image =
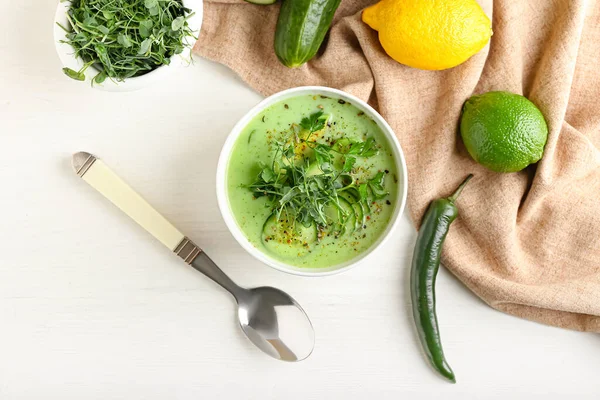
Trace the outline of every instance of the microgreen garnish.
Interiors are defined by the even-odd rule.
[[[329,116],[324,114],[322,110],[312,114],[309,117],[305,117],[301,120],[300,125],[302,128],[312,133],[322,130],[325,126],[326,123]]]
[[[85,71],[92,65],[100,71],[91,82],[100,84],[108,77],[117,81],[145,74],[162,65],[169,65],[171,56],[181,53],[187,44],[186,38],[194,36],[187,23],[191,11],[183,6],[180,0],[69,0],[71,4],[67,14],[70,26],[61,28],[67,31],[65,43],[70,44],[75,50],[75,56],[82,59],[85,65],[78,71],[68,68],[62,69],[66,75],[77,80],[85,80]]]
[[[357,221],[357,225],[364,226],[366,216],[370,211],[371,201],[385,198],[388,194],[384,185],[385,173],[380,171],[369,179],[360,179],[355,167],[359,157],[364,159],[377,155],[378,149],[374,139],[370,137],[364,141],[355,141],[344,138],[337,141],[318,141],[312,137],[300,138],[293,128],[284,138],[274,143],[275,151],[271,165],[260,165],[260,171],[255,182],[248,186],[256,198],[266,196],[277,217],[285,215],[286,220],[292,219],[292,224],[299,223],[307,227],[315,224],[320,230],[332,225],[331,208],[337,213],[337,217],[333,223],[338,224],[342,233],[346,223],[352,217],[358,218],[354,206],[360,209],[361,221]],[[300,126],[311,133],[323,130],[329,117],[320,111],[302,119]],[[351,205],[350,209],[343,206],[343,202]]]
[[[349,139],[345,138],[340,140],[336,144],[338,151],[344,154],[353,154],[358,156],[367,158],[378,154],[378,150],[374,138],[370,137],[365,141],[353,141]]]

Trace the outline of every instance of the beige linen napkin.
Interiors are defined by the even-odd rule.
[[[431,199],[448,195],[469,172],[476,175],[459,200],[460,216],[451,229],[444,249],[443,262],[463,283],[493,308],[528,319],[571,329],[600,332],[600,104],[600,2],[579,0],[484,0],[480,3],[493,21],[494,34],[490,46],[459,67],[439,72],[417,70],[396,63],[384,53],[377,39],[377,34],[360,21],[361,10],[374,1],[368,0],[342,0],[327,42],[319,56],[299,69],[290,70],[280,64],[273,52],[273,37],[279,6],[259,6],[241,2],[206,0],[203,29],[195,49],[196,54],[229,66],[260,93],[268,95],[286,88],[303,85],[324,85],[339,88],[354,94],[374,105],[393,127],[406,154],[409,176],[409,207],[412,219],[417,227]],[[473,94],[492,90],[504,90],[525,94],[544,112],[550,132],[543,159],[538,165],[519,173],[499,174],[484,169],[469,157],[457,133],[457,124],[464,101]]]

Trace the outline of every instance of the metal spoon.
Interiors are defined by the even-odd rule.
[[[238,303],[238,316],[241,328],[249,339],[266,354],[284,361],[299,361],[309,357],[314,347],[314,333],[311,322],[302,308],[293,298],[281,290],[271,287],[260,287],[252,289],[242,288],[235,283],[196,245],[181,233],[113,172],[99,159],[88,153],[80,152],[73,155],[72,163],[76,173],[156,238],[168,247],[190,265],[217,283],[232,294]]]

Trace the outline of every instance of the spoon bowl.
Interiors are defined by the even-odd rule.
[[[238,298],[238,315],[241,328],[250,340],[265,353],[280,360],[293,362],[305,359],[312,353],[314,346],[314,333],[312,325],[306,313],[296,301],[286,293],[273,287],[259,287],[245,291],[248,295]]]
[[[302,307],[288,294],[278,289],[271,287],[261,287],[249,289],[242,288],[230,279],[210,258],[206,253],[202,252],[195,257],[190,265],[197,270],[217,283],[233,295],[238,305],[238,315],[240,326],[250,341],[265,353],[279,360],[293,362],[303,360],[311,354],[314,347],[314,332],[311,322]]]

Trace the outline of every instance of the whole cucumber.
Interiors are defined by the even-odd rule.
[[[341,0],[283,0],[276,28],[274,46],[276,55],[285,66],[295,68],[300,66],[312,58],[318,51],[331,24],[332,20]]]

